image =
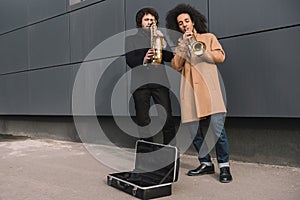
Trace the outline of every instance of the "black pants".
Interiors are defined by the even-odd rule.
[[[150,102],[151,98],[152,97],[155,104],[159,104],[164,107],[165,110],[167,115],[166,117],[166,121],[164,125],[162,130],[163,132],[163,143],[165,144],[169,144],[172,140],[174,137],[172,144],[175,145],[175,127],[172,115],[171,103],[168,88],[162,87],[160,87],[156,88],[149,88],[137,89],[133,94],[134,101],[135,105],[136,115],[136,122],[140,128],[149,125],[151,121],[150,117],[149,116]],[[142,134],[140,129],[139,132],[140,136],[145,138],[145,139],[149,141],[153,141],[153,139],[150,135],[144,128]],[[161,116],[159,112],[158,114],[160,116]]]

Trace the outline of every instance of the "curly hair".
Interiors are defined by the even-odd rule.
[[[154,8],[148,7],[146,7],[141,9],[137,12],[136,17],[136,27],[138,28],[142,28],[142,19],[145,15],[150,14],[154,17],[157,22],[158,25],[159,21],[159,16],[157,12]]]
[[[181,32],[178,25],[177,18],[179,15],[184,13],[189,14],[189,15],[191,19],[193,23],[194,21],[194,27],[198,33],[207,33],[207,24],[206,26],[207,21],[206,17],[198,11],[193,7],[187,4],[179,4],[167,13],[166,20],[166,28],[170,30],[174,30],[174,31]],[[170,37],[173,41],[177,41],[178,37],[178,34],[172,34],[173,31],[169,31],[168,32],[170,36]]]

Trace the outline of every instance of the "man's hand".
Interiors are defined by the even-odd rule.
[[[187,29],[183,35],[183,39],[188,39],[192,37],[193,36],[193,32],[188,29]]]
[[[164,37],[163,33],[159,30],[156,30],[155,36],[156,35],[157,36]]]
[[[189,44],[188,40],[186,38],[182,39],[184,38],[179,38],[178,41],[178,45],[182,48],[187,48],[187,47]]]
[[[146,64],[150,61],[154,54],[153,55],[153,50],[151,49],[149,49],[146,54],[143,60],[143,64]]]
[[[156,31],[155,35],[158,36],[162,37],[162,39],[163,45],[162,43],[164,49],[165,47],[166,49],[167,43],[166,41],[165,41],[163,33],[159,30],[156,30]]]

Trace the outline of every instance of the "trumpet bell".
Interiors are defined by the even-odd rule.
[[[193,53],[198,56],[199,56],[203,55],[206,49],[206,47],[205,43],[197,41],[195,42],[191,45]]]

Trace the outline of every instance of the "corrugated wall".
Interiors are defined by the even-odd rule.
[[[298,76],[300,72],[298,61],[300,49],[300,0],[254,0],[250,1],[242,0],[200,0],[196,1],[168,0],[161,1],[149,0],[108,0],[104,1],[94,0],[77,1],[61,0],[2,0],[0,8],[0,115],[72,115],[72,93],[75,77],[79,67],[89,52],[95,48],[99,43],[116,34],[135,27],[135,14],[141,7],[150,6],[156,7],[160,15],[161,28],[165,25],[164,19],[166,12],[178,3],[188,3],[196,7],[208,17],[209,23],[209,30],[217,35],[227,54],[227,59],[219,67],[226,89],[229,116],[272,117],[293,117],[298,118],[300,114],[300,91],[297,87],[300,83]],[[100,80],[95,98],[97,114],[111,116],[110,99],[114,86],[127,69],[123,55],[112,55],[115,60],[105,73],[105,77]],[[101,61],[107,59],[100,56],[85,62],[82,66],[90,66],[96,63],[101,67]],[[126,102],[122,101],[118,103],[124,109],[119,113],[126,115],[128,107]],[[179,105],[174,102],[173,107],[175,115],[179,115]],[[97,79],[96,75],[90,74],[89,79]]]

